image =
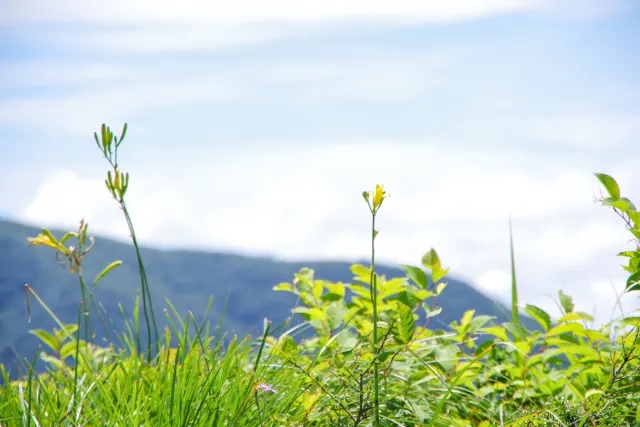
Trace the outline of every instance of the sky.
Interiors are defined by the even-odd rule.
[[[141,243],[163,248],[192,248],[269,256],[289,260],[362,260],[370,256],[370,214],[361,194],[381,183],[390,194],[377,217],[376,257],[381,263],[419,265],[422,254],[434,247],[452,275],[505,302],[510,298],[509,218],[512,223],[521,304],[536,304],[558,317],[557,290],[573,295],[578,310],[593,314],[599,324],[621,315],[616,302],[627,276],[616,253],[632,248],[631,235],[614,212],[593,202],[602,189],[593,172],[612,174],[626,196],[640,204],[640,89],[640,4],[632,0],[462,0],[447,2],[420,0],[263,1],[133,0],[93,1],[0,0],[0,183],[0,216],[37,226],[74,228],[83,217],[95,233],[126,240],[129,232],[122,214],[103,183],[108,167],[92,137],[104,122],[118,134],[125,122],[130,126],[120,151],[120,167],[132,176],[127,201]],[[640,306],[637,296],[624,295],[621,300],[625,314]]]

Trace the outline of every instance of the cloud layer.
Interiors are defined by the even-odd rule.
[[[241,252],[269,254],[288,259],[365,259],[368,255],[368,211],[360,193],[381,181],[391,194],[379,216],[378,257],[389,262],[417,263],[424,252],[434,246],[455,275],[467,278],[482,289],[506,300],[510,284],[508,228],[508,215],[513,217],[517,263],[523,301],[540,303],[544,308],[553,309],[553,301],[542,298],[544,294],[555,295],[560,288],[573,293],[586,311],[592,311],[591,302],[598,301],[599,310],[609,310],[615,300],[608,277],[616,278],[614,287],[621,292],[622,271],[614,255],[626,246],[627,233],[614,214],[591,202],[599,189],[597,181],[588,170],[571,170],[549,173],[512,156],[487,155],[478,150],[459,153],[433,143],[414,146],[380,143],[376,146],[339,144],[316,148],[257,149],[250,152],[238,152],[218,163],[212,150],[192,151],[194,159],[158,170],[144,168],[132,176],[129,204],[141,242],[159,246],[228,249]],[[22,216],[33,223],[72,225],[81,218],[87,219],[94,230],[127,239],[127,231],[120,212],[99,178],[81,177],[67,170],[54,175],[40,188]],[[448,162],[433,159],[455,159],[455,168]]]

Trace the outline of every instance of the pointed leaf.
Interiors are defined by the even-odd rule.
[[[541,325],[545,332],[549,330],[551,326],[551,319],[548,313],[538,307],[533,305],[527,304],[525,307],[524,311],[532,317],[537,323]]]
[[[95,287],[99,281],[103,278],[110,272],[123,263],[122,262],[121,260],[118,260],[113,262],[103,269],[103,271],[98,274],[93,283]]]
[[[509,340],[507,333],[503,327],[497,326],[492,326],[490,327],[486,327],[482,329],[482,331],[495,336],[505,342],[508,342]]]
[[[275,291],[286,291],[293,292],[293,288],[291,284],[289,283],[283,282],[279,284],[274,286],[273,289]]]
[[[518,325],[514,324],[510,322],[505,322],[503,325],[504,329],[511,333],[514,338],[514,341],[518,341],[526,339],[527,333],[525,329]]]
[[[313,297],[317,300],[322,296],[323,289],[323,285],[321,281],[316,281],[313,286],[312,289],[312,293]]]
[[[601,173],[595,173],[595,175],[603,185],[612,199],[617,200],[620,198],[620,189],[615,179],[608,175]]]
[[[627,198],[623,197],[618,200],[613,201],[609,204],[610,206],[619,210],[623,213],[627,213],[630,211],[634,211],[636,210],[635,205]]]
[[[638,270],[629,277],[626,283],[626,288],[625,292],[637,291],[640,290],[640,270]]]
[[[575,306],[574,307],[573,301],[571,296],[564,294],[562,290],[558,292],[560,303],[565,312],[565,314],[573,311]]]
[[[402,264],[401,266],[405,271],[407,276],[418,286],[422,289],[425,289],[428,285],[428,278],[425,272],[421,268],[413,266],[407,265]]]
[[[496,318],[494,317],[496,316],[484,315],[480,315],[475,317],[469,322],[469,333],[474,334],[488,322]]]
[[[40,329],[36,329],[28,331],[32,334],[36,336],[45,344],[55,352],[58,352],[61,344],[59,339],[55,336],[47,331]]]
[[[441,265],[439,257],[434,249],[430,249],[422,258],[422,262],[423,266],[429,269],[433,269],[437,267],[440,267]]]
[[[428,306],[427,304],[423,304],[423,309],[424,307],[425,313],[427,318],[435,317],[436,316],[442,312],[442,307],[436,307],[435,309],[431,310]]]
[[[396,341],[402,344],[405,344],[409,342],[413,336],[415,327],[415,321],[413,312],[409,306],[403,304],[399,304],[397,311],[397,319],[395,325],[395,337]]]
[[[471,309],[473,310],[469,310],[465,311],[461,319],[461,326],[464,327],[468,326],[470,322],[473,318],[474,312],[475,314],[475,309]]]

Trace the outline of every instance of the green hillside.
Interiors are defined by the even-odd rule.
[[[278,325],[288,317],[297,300],[288,293],[272,291],[273,286],[284,281],[291,281],[294,273],[305,267],[313,268],[318,278],[334,281],[351,282],[350,262],[286,262],[263,257],[251,257],[222,253],[144,248],[142,254],[148,276],[159,326],[166,324],[163,310],[167,308],[166,297],[183,314],[190,310],[197,318],[202,318],[211,295],[214,299],[213,309],[208,313],[212,326],[218,325],[222,318],[225,301],[228,297],[223,329],[241,335],[260,333],[265,317]],[[31,301],[31,323],[28,319],[24,285],[29,284],[64,322],[76,322],[81,295],[77,278],[69,274],[68,269],[58,263],[50,247],[29,247],[26,237],[36,237],[40,229],[0,219],[0,344],[0,363],[14,367],[16,361],[14,348],[21,357],[32,359],[37,341],[27,330],[37,328],[51,330],[56,324],[41,306]],[[117,328],[122,328],[122,317],[118,310],[119,302],[129,314],[139,288],[138,268],[133,246],[95,235],[95,246],[84,260],[86,278],[92,280],[106,265],[115,260],[122,260],[123,264],[110,273],[95,289],[95,299],[104,305]],[[475,309],[477,314],[488,314],[498,316],[497,322],[509,320],[509,310],[465,283],[452,279],[447,279],[448,286],[438,302],[443,309],[442,313],[433,319],[432,328],[445,328],[451,322],[460,318],[466,310]],[[398,268],[379,266],[377,270],[388,277],[402,276],[404,272]],[[57,237],[65,233],[60,230],[51,230]],[[531,328],[536,326],[525,318]]]

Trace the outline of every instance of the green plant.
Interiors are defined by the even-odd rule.
[[[26,286],[28,312],[34,298],[58,324],[54,331],[32,330],[47,349],[36,353],[49,366],[47,372],[37,375],[31,362],[25,378],[13,379],[0,364],[0,375],[6,386],[0,387],[0,426],[35,425],[245,426],[484,426],[640,426],[640,315],[625,315],[595,329],[591,315],[578,310],[570,296],[558,291],[559,318],[534,305],[519,306],[513,237],[510,222],[511,320],[496,324],[496,318],[469,310],[442,330],[431,327],[431,320],[443,310],[436,303],[448,286],[444,279],[448,273],[434,248],[425,253],[419,266],[401,265],[404,275],[389,278],[376,272],[376,215],[387,195],[382,186],[363,194],[371,213],[371,265],[351,265],[351,283],[320,280],[309,267],[294,273],[292,282],[279,283],[272,289],[297,295],[299,303],[291,311],[303,321],[293,325],[293,316],[279,335],[268,320],[261,336],[255,339],[211,335],[206,317],[199,323],[190,312],[183,316],[166,300],[164,335],[158,334],[146,273],[124,197],[130,176],[119,171],[117,152],[128,127],[117,139],[104,124],[96,142],[112,168],[106,178],[107,188],[123,210],[136,252],[141,283],[142,308],[146,323],[147,349],[142,349],[140,325],[140,294],[135,301],[132,317],[104,348],[95,344],[89,304],[100,317],[93,293],[84,278],[83,261],[94,245],[83,220],[78,229],[57,239],[47,228],[29,243],[51,247],[80,283],[81,302],[76,323],[61,322],[31,285]],[[622,217],[639,246],[640,218],[631,201],[621,196],[617,182],[605,174],[596,174],[610,196],[599,200]],[[629,259],[626,292],[638,290],[639,250],[619,253]],[[115,260],[96,276],[93,286],[122,263]],[[530,331],[520,319],[520,309],[540,326]],[[77,239],[77,248],[67,242]]]
[[[626,227],[634,237],[636,248],[634,251],[623,251],[617,255],[629,258],[627,266],[622,267],[631,275],[627,278],[626,288],[626,292],[635,291],[640,290],[640,214],[633,203],[627,197],[622,197],[619,185],[611,176],[601,173],[595,173],[595,175],[603,185],[609,196],[597,199],[602,205],[610,207],[623,219]]]

